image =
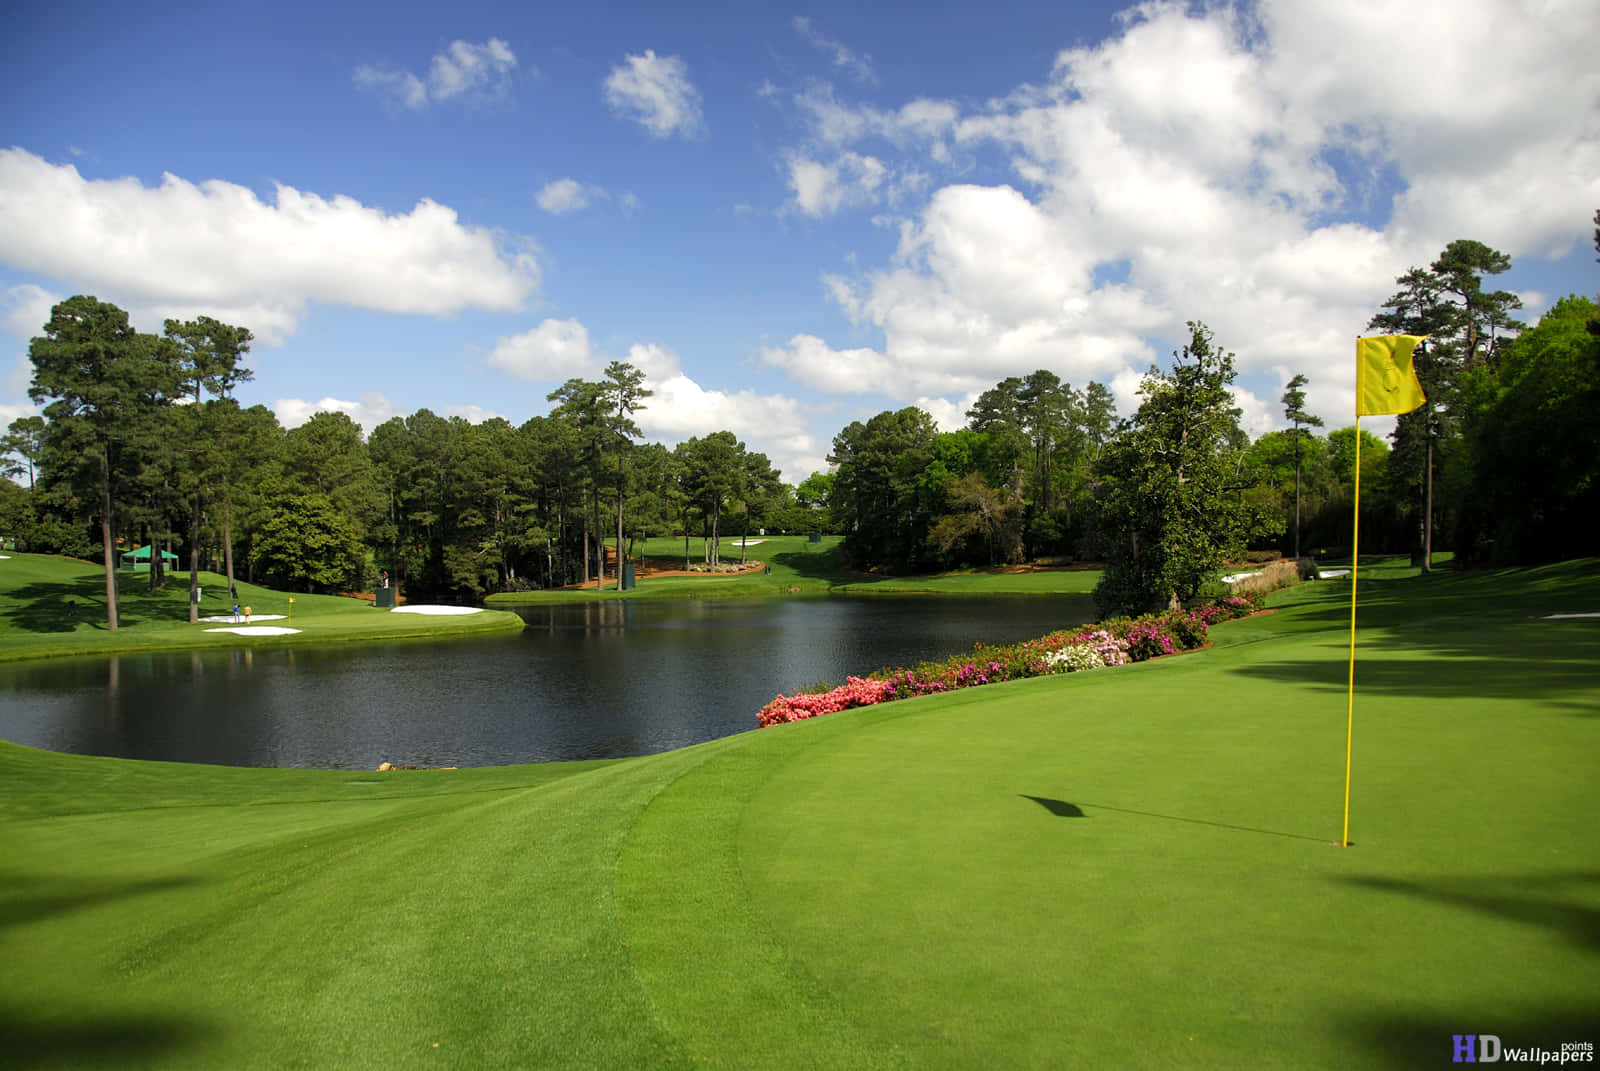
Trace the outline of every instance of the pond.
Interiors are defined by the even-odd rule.
[[[0,665],[0,739],[70,753],[230,765],[370,769],[387,760],[398,765],[471,766],[644,755],[754,729],[757,711],[778,693],[968,650],[975,642],[1014,642],[1094,619],[1091,601],[1075,595],[998,598],[866,597],[782,600],[613,601],[519,608],[528,628],[515,636],[337,646],[215,649]]]

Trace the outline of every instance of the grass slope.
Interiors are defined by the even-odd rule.
[[[1278,597],[1278,613],[1220,627],[1209,651],[1117,670],[1027,681],[854,711],[638,760],[385,775],[186,767],[61,756],[0,746],[0,1047],[21,1066],[281,1067],[528,1067],[1412,1066],[1449,1062],[1451,1033],[1498,1033],[1508,1046],[1592,1039],[1600,1014],[1600,848],[1591,829],[1600,797],[1591,767],[1600,739],[1600,623],[1542,620],[1549,611],[1600,611],[1600,563],[1420,580],[1399,569],[1363,571],[1351,849],[1337,848],[1343,778],[1347,585],[1315,584]]]
[[[523,623],[513,614],[493,611],[467,616],[439,617],[391,613],[354,598],[284,593],[239,581],[239,604],[249,606],[255,615],[280,614],[288,619],[264,623],[301,629],[300,635],[247,637],[204,631],[218,625],[188,622],[188,573],[169,575],[165,588],[150,593],[147,574],[119,573],[119,628],[114,634],[106,626],[104,575],[100,566],[79,560],[45,555],[13,554],[0,562],[0,661],[52,656],[236,645],[323,644],[363,639],[397,639],[520,629]],[[200,617],[226,615],[234,603],[226,597],[226,578],[202,571]]]

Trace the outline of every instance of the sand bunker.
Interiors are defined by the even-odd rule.
[[[1319,570],[1317,575],[1319,579],[1330,579],[1341,578],[1350,575],[1351,570],[1347,569],[1335,569],[1333,570]]]
[[[231,633],[243,636],[274,636],[296,634],[301,633],[300,629],[274,626],[248,626],[243,625],[235,627],[205,629],[209,633]]]
[[[242,614],[236,617],[230,614],[225,614],[198,618],[200,622],[215,623],[243,623],[245,619]],[[282,620],[287,615],[265,614],[251,614],[249,620],[252,622],[261,621]]]
[[[446,616],[447,615],[468,615],[482,612],[481,608],[434,605],[407,605],[392,608],[391,612]]]
[[[1600,612],[1570,612],[1568,613],[1557,613],[1546,615],[1545,619],[1550,620],[1577,619],[1585,619],[1600,618]]]

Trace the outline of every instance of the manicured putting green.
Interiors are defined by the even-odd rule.
[[[1276,615],[1220,628],[1212,651],[1125,670],[1011,685],[847,714],[825,725],[781,729],[783,760],[710,762],[673,783],[647,811],[624,859],[622,889],[635,957],[665,1021],[706,1063],[728,1063],[727,1046],[778,1067],[792,1046],[846,1066],[1410,1066],[1449,1060],[1452,1033],[1493,1033],[1521,1044],[1592,1039],[1600,1010],[1600,843],[1593,833],[1600,720],[1600,627],[1530,619],[1547,602],[1600,605],[1587,567],[1584,590],[1553,591],[1546,575],[1372,582],[1370,615],[1388,624],[1361,633],[1351,848],[1339,848],[1344,765],[1346,636],[1329,621],[1348,612],[1347,584],[1296,593]]]

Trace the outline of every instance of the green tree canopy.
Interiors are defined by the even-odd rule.
[[[1097,469],[1100,485],[1097,499],[1105,542],[1106,572],[1094,595],[1102,614],[1139,613],[1192,600],[1230,557],[1241,554],[1250,537],[1281,529],[1281,518],[1273,517],[1251,493],[1256,485],[1244,472],[1243,453],[1247,444],[1229,388],[1235,375],[1232,355],[1219,348],[1204,323],[1190,322],[1191,341],[1178,352],[1168,373],[1152,367],[1140,387],[1141,406],[1102,453]]]
[[[97,504],[105,572],[108,629],[118,628],[113,531],[117,493],[138,475],[143,459],[161,442],[159,424],[162,413],[181,388],[180,370],[172,348],[156,337],[135,332],[122,308],[81,294],[54,306],[42,334],[30,341],[29,352],[34,371],[28,395],[36,403],[44,404],[43,417],[49,424],[44,443],[61,478]]]

